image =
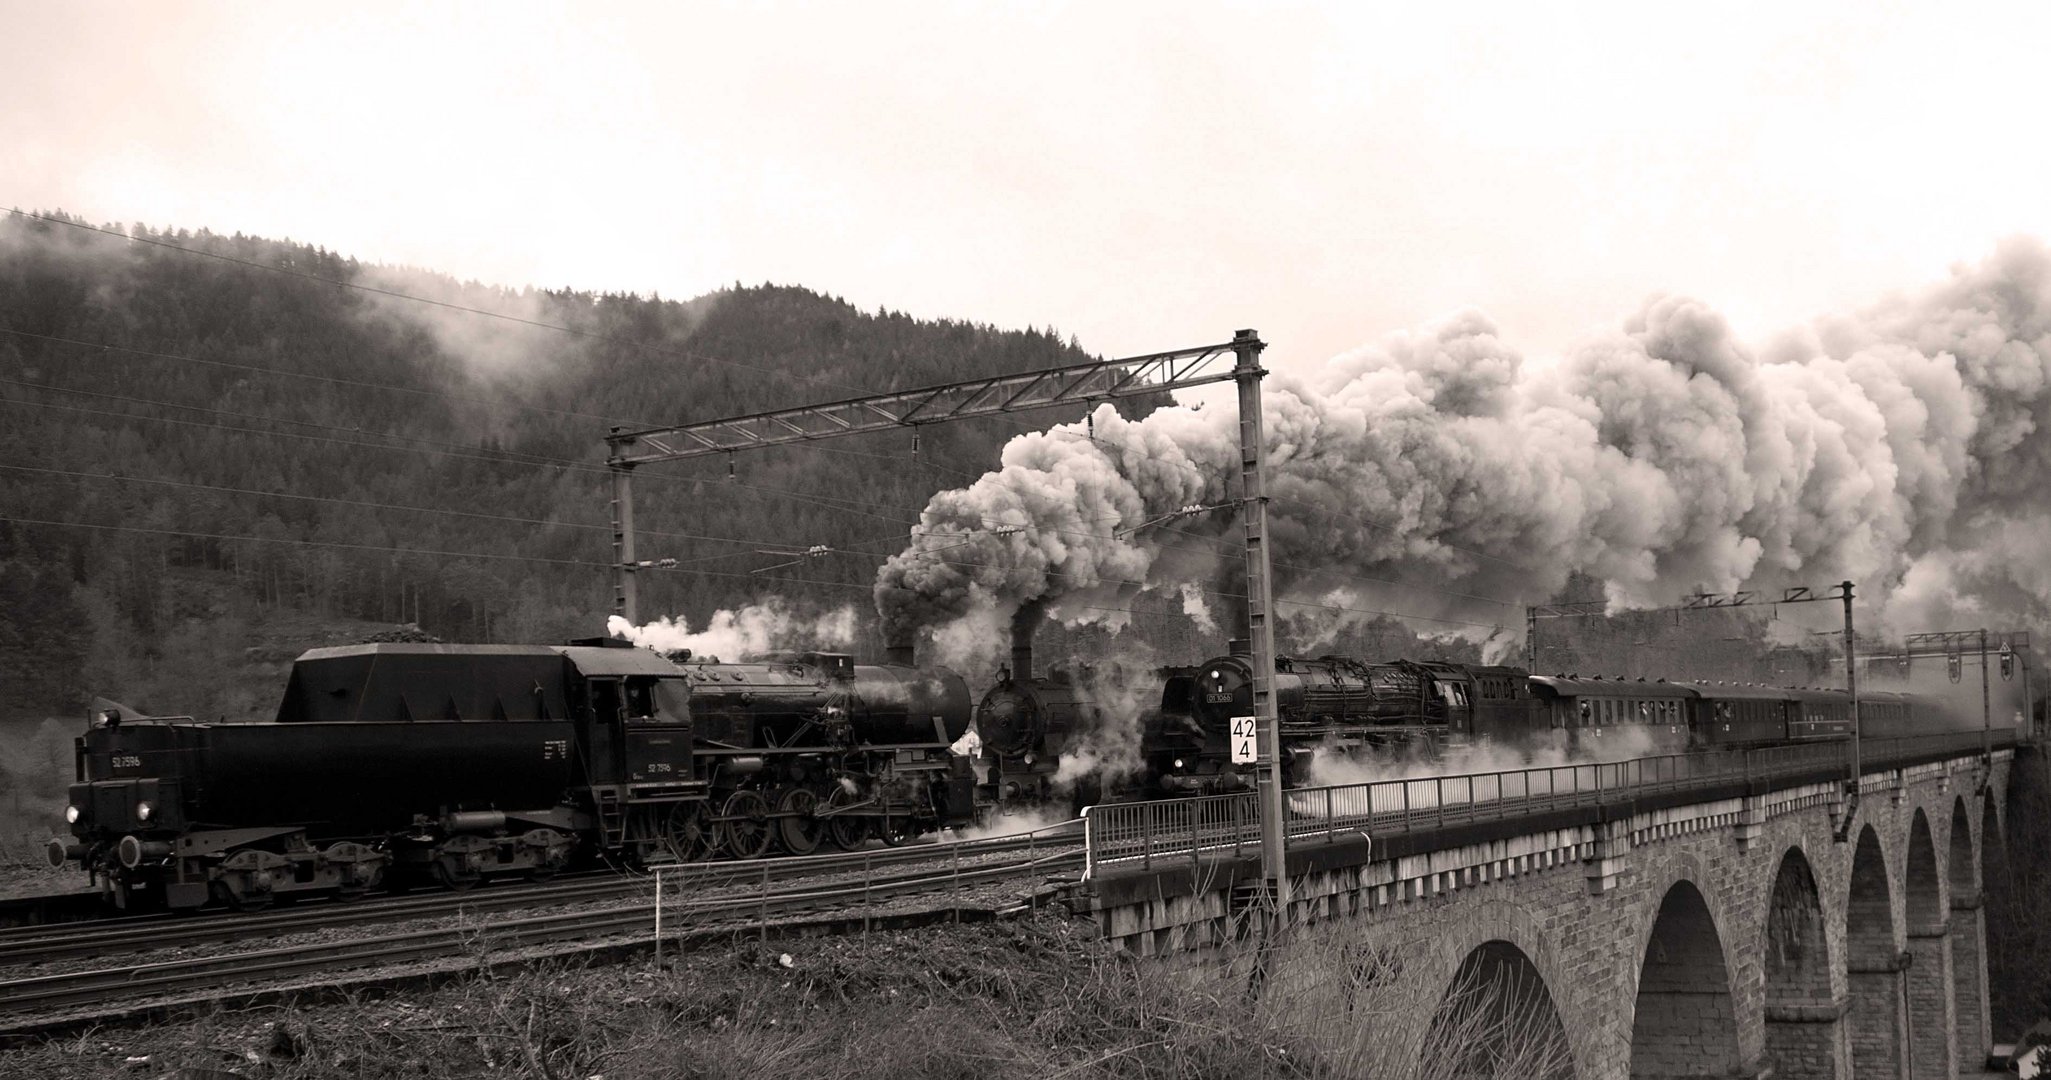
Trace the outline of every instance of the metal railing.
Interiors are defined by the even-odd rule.
[[[1657,794],[1849,769],[1849,743],[1833,741],[1738,751],[1719,751],[1453,775],[1411,777],[1355,784],[1291,789],[1286,795],[1285,835],[1292,841],[1403,834],[1483,821],[1511,819]],[[1087,854],[1085,877],[1095,877],[1102,868],[1149,869],[1182,861],[1199,868],[1204,854],[1251,854],[1259,850],[1259,811],[1255,793],[1244,791],[1230,794],[1092,806],[1083,815]],[[1934,735],[1864,740],[1864,768],[1871,770],[1919,758],[1938,758],[1979,751],[1983,734],[1977,730]],[[2011,745],[2013,737],[1996,739],[1996,746]]]

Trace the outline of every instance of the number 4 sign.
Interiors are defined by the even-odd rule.
[[[1231,717],[1230,725],[1231,761],[1235,764],[1251,764],[1257,761],[1257,742],[1258,718],[1253,716]]]

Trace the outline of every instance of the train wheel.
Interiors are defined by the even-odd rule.
[[[834,845],[844,851],[855,851],[865,846],[869,832],[867,818],[851,814],[840,814],[825,818],[826,836]],[[827,800],[827,809],[838,809],[852,804],[859,799],[836,784]]]
[[[778,801],[778,838],[785,849],[795,855],[808,855],[817,850],[821,839],[821,821],[813,815],[818,805],[818,797],[813,791],[800,787],[792,787],[784,791]]]
[[[889,812],[876,822],[876,833],[885,845],[893,847],[902,846],[915,838],[918,832],[916,824],[909,815],[901,812]]]
[[[760,857],[767,851],[772,837],[772,824],[768,802],[758,791],[738,790],[729,797],[723,809],[719,828],[722,846],[729,857],[742,860]]]
[[[664,842],[674,858],[681,862],[688,862],[702,858],[710,852],[715,842],[714,831],[707,822],[704,802],[680,802],[673,805],[666,816],[663,834]]]
[[[276,895],[268,891],[255,891],[237,890],[225,881],[217,880],[212,883],[211,890],[214,896],[232,910],[240,912],[253,912],[265,910],[271,906]]]
[[[452,857],[443,856],[435,859],[432,865],[432,873],[436,882],[444,888],[454,891],[466,891],[476,886],[482,879],[482,874]]]

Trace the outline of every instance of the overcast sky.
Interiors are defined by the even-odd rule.
[[[924,316],[1055,327],[1115,356],[1208,342],[1256,326],[1281,362],[1312,360],[1471,305],[1488,312],[1528,354],[1553,355],[1662,290],[1701,296],[1753,336],[1936,277],[2013,232],[2051,236],[2051,144],[2043,126],[2051,5],[1484,5],[954,4],[344,5],[0,2],[0,206],[67,210],[93,219],[286,236],[371,260],[414,264],[484,281],[691,296],[734,281],[791,283]]]

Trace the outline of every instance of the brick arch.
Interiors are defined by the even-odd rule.
[[[1735,995],[1725,943],[1706,895],[1691,879],[1679,877],[1662,896],[1642,950],[1632,1014],[1630,1069],[1632,1077],[1719,1077],[1738,1074],[1741,1064]]]
[[[1917,928],[1944,921],[1946,908],[1945,877],[1940,873],[1929,815],[1919,806],[1913,811],[1909,828],[1903,865],[1903,889],[1907,906],[1908,924],[1912,934]]]
[[[1907,906],[1906,947],[1908,966],[1902,977],[1906,988],[1910,1076],[1920,1079],[1949,1080],[1957,1074],[1953,1041],[1956,1029],[1949,937],[1949,912],[1945,875],[1940,872],[1929,814],[1919,805],[1911,815],[1904,859],[1903,889]]]
[[[2008,866],[2007,856],[2006,827],[1999,802],[1994,796],[1994,788],[1980,795],[1981,811],[1978,850],[1982,890],[2007,886]]]
[[[1575,1060],[1562,1015],[1546,980],[1530,957],[1513,943],[1494,938],[1475,947],[1463,959],[1439,997],[1418,1060],[1448,1063],[1456,1076],[1527,1076],[1537,1080],[1571,1080],[1576,1074]]]
[[[1950,940],[1956,1045],[1962,1062],[1974,1061],[1989,1044],[1985,938],[1982,917],[1984,899],[1972,829],[1972,816],[1962,794],[1953,800],[1946,859],[1946,874],[1950,898]]]
[[[1605,1026],[1595,1020],[1606,1003],[1591,996],[1585,981],[1576,981],[1538,919],[1518,904],[1492,899],[1477,903],[1471,915],[1435,929],[1426,969],[1418,973],[1421,983],[1412,983],[1427,1005],[1437,1005],[1469,957],[1493,941],[1513,947],[1531,966],[1562,1019],[1569,1055],[1577,1070],[1598,1059],[1596,1042]]]
[[[1799,844],[1784,851],[1768,893],[1762,936],[1766,1057],[1776,1076],[1800,1080],[1837,1077],[1843,1075],[1842,1028],[1834,981],[1839,959],[1833,955],[1822,896],[1814,868]]]
[[[1885,848],[1874,824],[1860,826],[1853,851],[1845,913],[1849,998],[1846,1018],[1853,1076],[1893,1077],[1899,1074],[1902,1050],[1899,981],[1899,946],[1895,937],[1894,894]]]

